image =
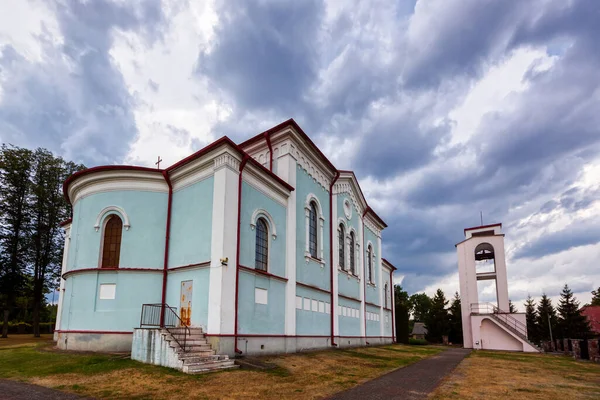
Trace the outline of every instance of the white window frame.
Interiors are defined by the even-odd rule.
[[[311,260],[320,263],[323,268],[325,264],[324,255],[324,223],[323,208],[317,196],[312,193],[307,196],[305,203],[305,258],[307,263]],[[316,207],[318,223],[317,230],[317,254],[320,255],[320,259],[314,259],[310,253],[309,231],[310,227],[310,210],[312,201],[315,203]]]

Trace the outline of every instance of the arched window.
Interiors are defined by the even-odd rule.
[[[388,308],[388,283],[386,283],[384,288],[385,304],[385,308]]]
[[[340,223],[338,231],[338,247],[339,265],[342,270],[346,270],[345,259],[345,232],[344,225]]]
[[[492,245],[488,243],[481,243],[475,247],[475,264],[477,273],[486,273],[495,272],[495,256],[494,249]]]
[[[314,201],[310,203],[309,220],[309,251],[312,258],[318,259],[317,250],[318,246],[317,215],[317,207]]]
[[[102,251],[102,257],[101,268],[118,268],[119,266],[121,241],[123,224],[121,218],[117,215],[111,214],[106,221],[104,229],[104,235]]]
[[[259,218],[256,223],[256,234],[255,257],[255,268],[259,270],[267,271],[268,261],[268,228],[266,223],[263,218]]]
[[[355,239],[354,232],[350,232],[350,244],[349,248],[350,262],[350,272],[354,275],[356,275],[355,270]]]
[[[373,284],[373,252],[371,244],[370,246],[369,244],[367,252],[368,264],[368,281]]]

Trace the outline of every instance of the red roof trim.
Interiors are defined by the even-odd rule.
[[[382,258],[382,261],[389,265],[392,269],[394,271],[398,269],[390,262],[385,258]]]
[[[107,165],[103,166],[98,166],[85,169],[77,172],[68,177],[63,184],[63,194],[70,205],[71,203],[68,193],[68,188],[71,183],[75,180],[81,177],[92,173],[108,171],[130,170],[136,171],[147,172],[151,172],[162,173],[162,169],[143,167],[139,166],[125,165]]]
[[[495,223],[497,224],[484,225],[467,228],[464,229],[464,233],[466,233],[468,231],[477,229],[488,228],[498,226],[500,226],[501,228],[502,224],[500,223]]]
[[[328,167],[332,169],[334,172],[338,170],[325,155],[321,151],[314,143],[310,138],[297,123],[293,118],[287,120],[245,141],[239,144],[240,147],[244,147],[254,143],[263,139],[266,135],[270,135],[283,129],[289,126],[293,127],[313,148],[325,161]]]
[[[63,227],[67,225],[72,223],[72,218],[70,218],[60,223],[59,226]]]

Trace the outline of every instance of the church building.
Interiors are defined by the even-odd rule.
[[[55,338],[60,349],[102,351],[131,351],[133,331],[148,325],[161,326],[166,324],[165,308],[178,324],[200,328],[217,354],[255,354],[299,351],[309,349],[391,343],[394,339],[393,266],[382,257],[382,232],[387,225],[369,206],[352,171],[338,170],[292,119],[238,144],[225,136],[166,169],[111,165],[90,168],[70,176],[64,184],[64,193],[73,208],[72,219],[63,224],[66,235]]]

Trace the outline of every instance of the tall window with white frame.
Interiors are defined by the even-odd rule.
[[[266,272],[268,267],[268,226],[263,218],[259,218],[256,223],[256,233],[255,256],[255,268]]]
[[[120,253],[122,233],[123,224],[121,219],[118,215],[112,214],[107,218],[104,228],[104,232],[102,252],[101,268],[118,268],[120,260]]]
[[[354,232],[350,232],[350,244],[349,248],[350,264],[350,272],[354,275],[356,275],[355,260],[355,237]]]
[[[367,256],[368,260],[367,259],[368,265],[368,279],[369,283],[373,283],[373,250],[371,245],[369,245],[368,248],[367,252]]]
[[[338,228],[338,247],[339,265],[341,269],[345,271],[346,270],[345,257],[345,232],[344,225],[340,224]]]
[[[318,260],[318,251],[317,253],[318,245],[317,217],[317,207],[314,201],[310,203],[309,220],[309,248],[310,256]]]

